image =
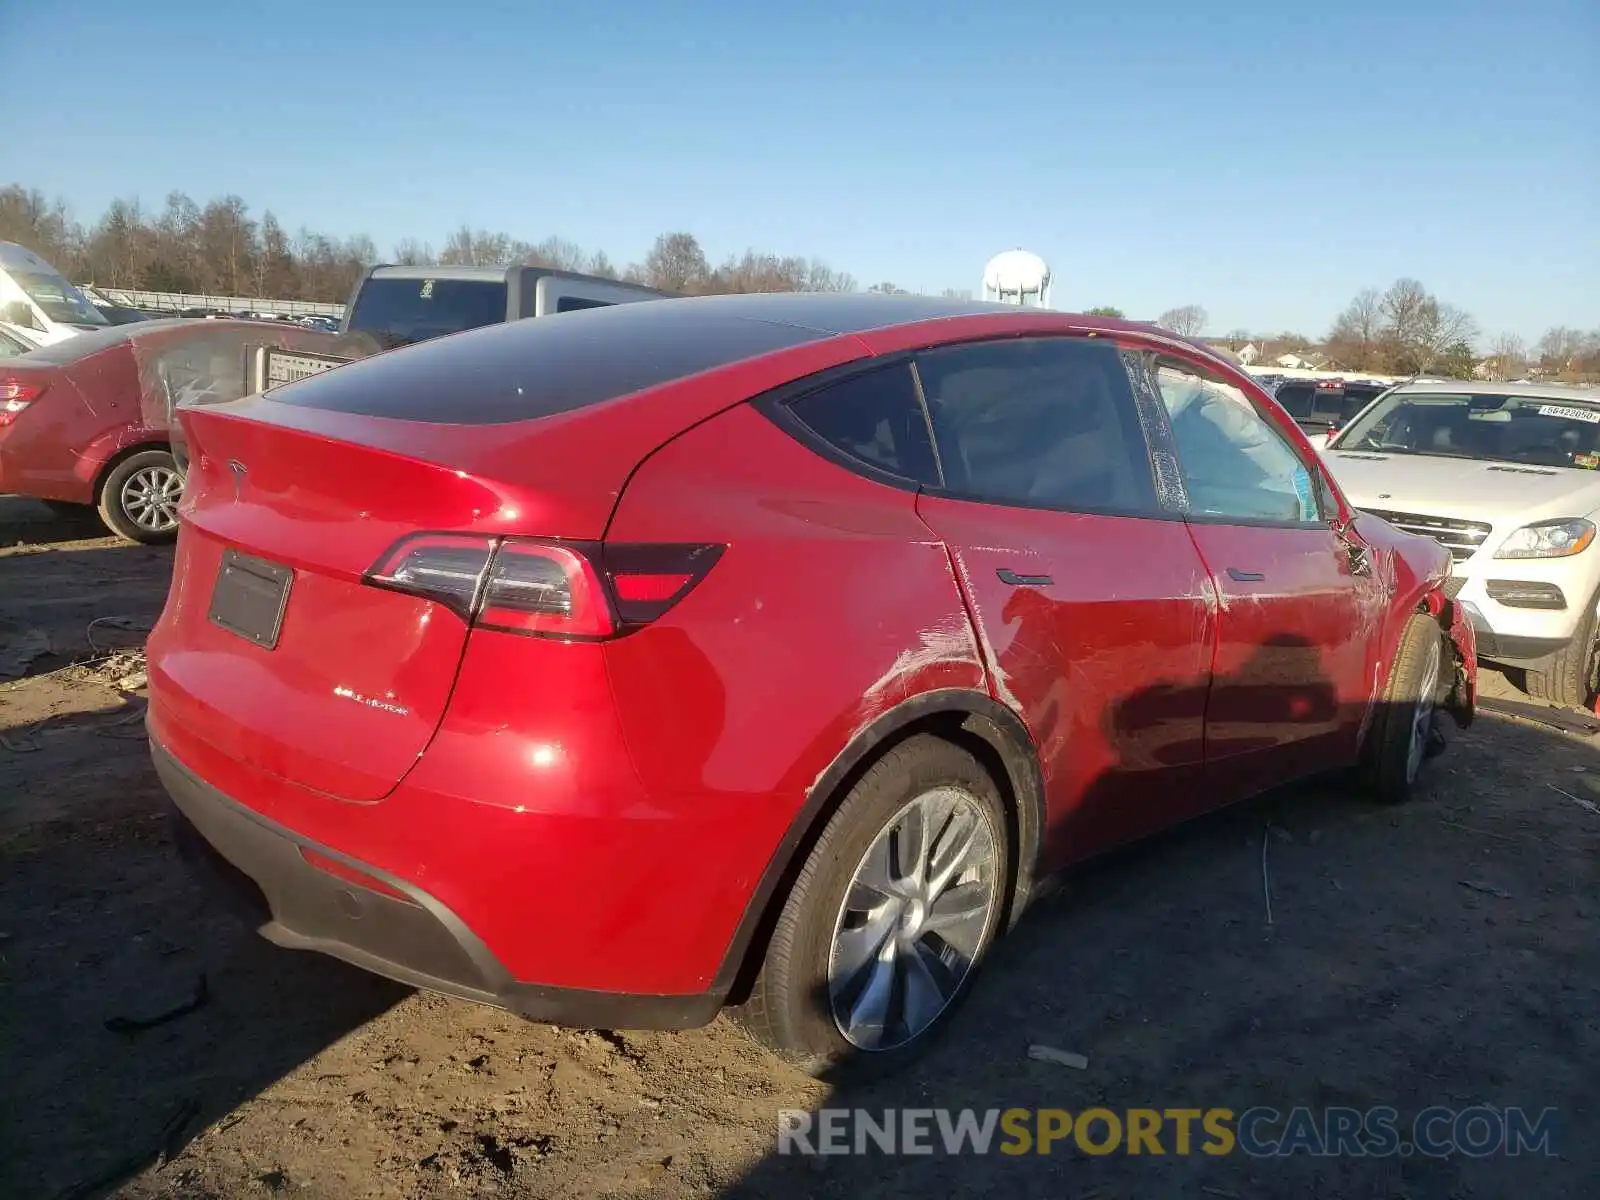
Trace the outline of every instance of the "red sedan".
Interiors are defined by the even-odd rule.
[[[135,542],[164,542],[176,537],[178,501],[185,481],[172,452],[170,413],[179,401],[236,399],[248,391],[248,352],[259,345],[325,347],[333,338],[282,323],[169,319],[137,322],[90,331],[12,356],[0,345],[0,494],[25,494],[68,509],[94,507],[110,531]]]
[[[1469,722],[1476,702],[1473,633],[1443,590],[1451,561],[1443,547],[1351,510],[1291,419],[1233,365],[1150,327],[1043,311],[897,297],[789,295],[666,300],[499,326],[393,352],[246,400],[183,413],[193,459],[169,603],[149,643],[152,751],[187,838],[244,888],[274,942],[323,951],[409,983],[555,1022],[607,1027],[701,1025],[730,1003],[769,1044],[811,1063],[861,1056],[886,1067],[918,1052],[952,1012],[993,939],[1019,917],[1044,876],[1109,847],[1301,776],[1357,766],[1381,800],[1404,800],[1435,743],[1439,709]]]

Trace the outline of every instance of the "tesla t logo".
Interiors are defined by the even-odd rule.
[[[241,499],[241,492],[247,470],[243,463],[236,460],[229,460],[228,467],[232,475],[235,503]]]

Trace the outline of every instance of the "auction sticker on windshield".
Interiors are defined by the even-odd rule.
[[[1555,405],[1542,405],[1537,409],[1538,415],[1557,417],[1591,423],[1600,423],[1600,408],[1592,408]]]

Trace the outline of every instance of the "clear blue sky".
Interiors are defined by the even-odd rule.
[[[1191,301],[1209,309],[1211,331],[1297,329],[1316,336],[1356,291],[1409,274],[1474,314],[1487,336],[1508,330],[1533,339],[1549,324],[1600,326],[1600,4],[1593,0],[1348,0],[1310,5],[1254,0],[1088,6],[1052,1],[818,0],[787,4],[613,0],[605,4],[334,2],[314,6],[88,0],[72,6],[0,0],[0,57],[8,99],[0,175],[65,197],[86,221],[119,195],[157,207],[172,188],[203,200],[233,192],[292,227],[372,235],[383,253],[407,235],[439,243],[462,222],[535,241],[555,233],[624,262],[641,258],[661,230],[692,230],[714,260],[750,247],[819,256],[867,284],[886,279],[912,289],[976,288],[987,256],[1018,244],[1042,253],[1056,269],[1056,307],[1115,304],[1140,317]]]

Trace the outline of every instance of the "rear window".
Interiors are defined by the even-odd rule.
[[[348,330],[372,335],[387,349],[506,321],[507,286],[504,280],[395,277],[373,275],[362,285],[351,317]]]
[[[527,420],[574,410],[759,355],[835,336],[823,330],[736,317],[696,299],[608,305],[572,321],[520,320],[363,359],[271,391],[273,401],[321,410],[444,424],[493,424]]]
[[[1284,384],[1279,387],[1274,397],[1280,406],[1284,408],[1288,415],[1298,421],[1309,419],[1312,414],[1315,389],[1311,384]]]

